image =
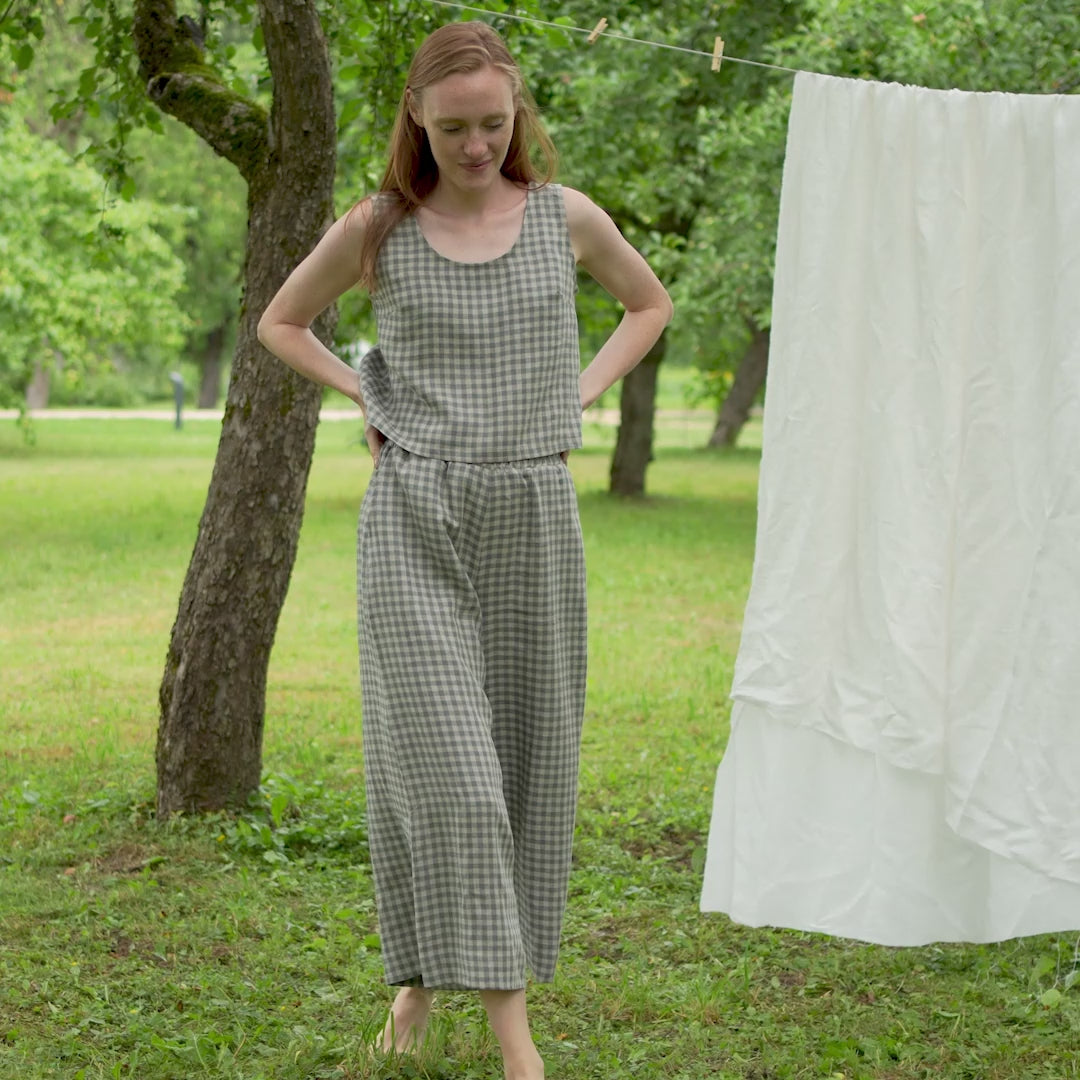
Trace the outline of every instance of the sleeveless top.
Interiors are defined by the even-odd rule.
[[[509,252],[479,264],[454,261],[434,251],[425,238],[414,215],[408,216],[388,235],[379,254],[372,300],[378,329],[378,345],[361,359],[359,377],[368,421],[396,445],[420,456],[477,463],[509,461],[546,456],[581,446],[580,363],[575,303],[576,269],[560,184],[529,189],[520,234]]]

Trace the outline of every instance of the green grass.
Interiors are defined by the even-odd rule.
[[[391,995],[381,982],[376,921],[364,833],[354,612],[354,519],[371,466],[351,423],[325,424],[320,431],[299,555],[270,670],[263,793],[247,814],[155,823],[152,813],[156,695],[167,639],[212,464],[217,424],[41,421],[29,447],[10,423],[0,429],[0,1079],[137,1077],[146,1080],[431,1077],[494,1080],[502,1073],[474,995],[441,995],[434,1046],[422,1064],[396,1070],[363,1050]],[[605,494],[609,432],[589,431],[589,447],[573,456],[589,562],[591,667],[574,871],[558,980],[529,992],[537,1039],[553,1080],[822,1078],[1052,1080],[1080,1076],[1080,999],[1075,938],[1052,935],[993,945],[894,950],[788,931],[750,930],[696,910],[713,778],[727,735],[729,688],[753,553],[758,452],[701,453],[679,424],[661,431],[645,502],[613,500]]]

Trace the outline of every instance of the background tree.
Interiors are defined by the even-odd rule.
[[[32,387],[30,406],[41,407],[47,403],[50,375],[58,373],[67,387],[79,386],[97,373],[143,367],[159,373],[176,364],[183,348],[186,316],[177,302],[184,285],[184,269],[161,234],[178,228],[178,212],[141,199],[111,207],[107,225],[102,222],[102,181],[88,165],[74,161],[56,142],[33,135],[13,105],[0,106],[0,176],[4,177],[5,196],[0,200],[0,405],[22,407]]]
[[[328,49],[312,0],[259,0],[256,13],[272,80],[271,110],[227,82],[170,0],[136,0],[131,30],[139,63],[138,78],[156,104],[191,128],[237,168],[247,184],[248,229],[244,260],[244,298],[218,454],[172,633],[160,695],[161,715],[157,748],[159,816],[240,803],[259,785],[267,665],[296,550],[321,395],[317,388],[268,356],[256,339],[257,319],[278,287],[332,219],[336,132]],[[313,327],[322,341],[330,342],[335,314],[331,310]]]
[[[186,369],[192,373],[197,408],[215,408],[220,402],[224,375],[235,344],[239,319],[246,224],[246,202],[243,179],[229,163],[216,155],[192,131],[170,117],[165,117],[164,138],[145,130],[133,133],[131,144],[137,159],[131,168],[139,191],[152,194],[155,199],[183,207],[182,226],[175,238],[175,250],[186,266],[185,285],[177,299],[190,321],[185,343]],[[168,145],[167,155],[158,151]]]
[[[144,126],[132,129],[124,147],[135,187],[125,194],[174,208],[153,225],[186,269],[184,283],[176,298],[185,331],[184,351],[167,365],[183,371],[186,384],[195,386],[201,408],[217,405],[223,368],[235,337],[246,221],[244,183],[233,167],[218,156],[195,133],[170,117],[155,114],[154,130]],[[104,161],[99,149],[108,145],[118,114],[124,112],[126,104],[100,97],[94,40],[82,36],[92,18],[54,8],[44,8],[43,35],[34,44],[34,63],[13,80],[14,101],[33,132],[62,146],[74,158]],[[110,371],[89,369],[77,384],[58,383],[56,401],[120,405],[170,393],[166,366],[142,366],[118,376]],[[230,43],[236,81],[254,86],[259,72],[250,40]],[[104,193],[99,175],[99,216],[105,224],[114,225],[115,189]],[[109,30],[104,23],[92,29],[99,37]],[[141,93],[137,103],[146,108]],[[81,166],[89,174],[87,160]]]

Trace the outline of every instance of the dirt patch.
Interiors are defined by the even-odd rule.
[[[694,851],[702,845],[702,836],[698,831],[686,829],[673,825],[665,825],[658,834],[646,835],[638,834],[627,839],[622,845],[623,849],[635,858],[641,858],[647,855],[653,858],[667,860],[687,869],[691,869]]]
[[[166,861],[164,856],[158,854],[149,846],[133,843],[125,843],[108,853],[96,857],[91,864],[97,872],[108,875],[128,874],[137,873]]]
[[[588,930],[586,955],[591,958],[615,961],[623,959],[626,942],[626,929],[609,916],[590,926]]]
[[[121,935],[114,939],[112,946],[109,950],[109,955],[121,959],[129,957],[135,949],[134,944],[130,938]]]

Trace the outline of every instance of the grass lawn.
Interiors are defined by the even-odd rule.
[[[166,644],[212,464],[218,424],[127,421],[38,421],[33,446],[8,422],[0,432],[0,1079],[133,1077],[142,1080],[432,1077],[498,1080],[497,1053],[473,994],[440,994],[433,1047],[421,1063],[393,1066],[370,1058],[363,1045],[382,1021],[390,993],[381,983],[377,926],[365,840],[354,605],[354,519],[371,468],[354,423],[322,425],[299,554],[270,670],[262,796],[246,815],[153,821],[156,696]],[[1080,989],[1076,938],[1052,935],[995,945],[888,949],[790,931],[751,930],[696,910],[713,778],[727,735],[729,688],[752,564],[758,458],[752,429],[742,450],[699,452],[710,425],[708,415],[673,418],[661,433],[646,501],[615,501],[605,494],[611,431],[589,425],[587,449],[572,456],[589,559],[591,667],[574,868],[559,977],[530,991],[530,1011],[551,1080],[785,1080],[789,1078],[1035,1080],[1080,1077]]]

